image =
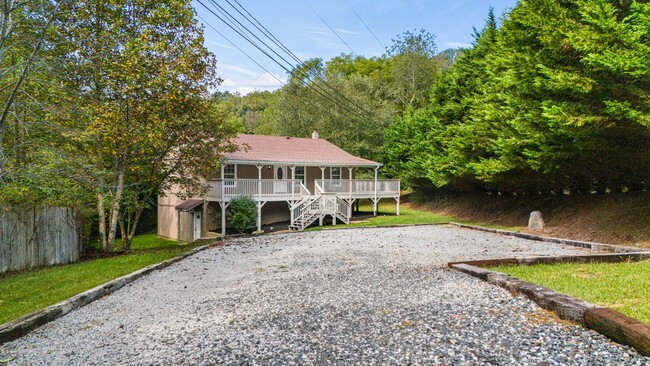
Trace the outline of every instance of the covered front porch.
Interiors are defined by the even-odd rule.
[[[376,215],[378,201],[384,198],[395,199],[399,216],[400,180],[378,180],[379,165],[369,166],[336,166],[297,164],[281,164],[269,162],[252,164],[248,163],[229,162],[221,166],[221,178],[208,180],[205,201],[218,204],[221,212],[221,234],[225,235],[227,226],[225,213],[230,201],[235,197],[244,195],[253,198],[257,203],[257,229],[260,233],[263,224],[271,223],[270,219],[276,220],[284,214],[291,224],[301,230],[317,219],[322,223],[324,215],[330,215],[335,223],[337,218],[347,224],[351,215],[350,208],[355,201],[361,199],[369,199],[373,204]],[[286,211],[269,215],[269,210],[266,210],[267,222],[262,216],[262,208],[269,202],[286,202]],[[356,169],[369,169],[374,179],[355,179]],[[308,212],[310,212],[309,223],[305,220]],[[278,206],[274,204],[274,210],[278,212]]]

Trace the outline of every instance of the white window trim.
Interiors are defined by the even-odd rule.
[[[304,184],[306,184],[306,170],[307,172],[306,166],[295,166],[294,169],[294,179],[299,180]],[[296,171],[300,168],[302,168],[302,174],[300,174]],[[300,179],[299,175],[303,175],[302,176]]]
[[[224,185],[227,186],[234,186],[236,185],[237,173],[237,164],[226,164],[224,167],[224,173],[223,177]],[[226,167],[229,166],[233,166],[234,168],[234,178],[227,178],[226,175]]]
[[[339,167],[330,167],[330,178],[332,186],[333,187],[339,187],[341,186],[342,174],[342,167],[338,166]],[[333,169],[338,169],[338,178],[334,178]]]
[[[341,180],[342,178],[342,168],[340,167],[330,167],[330,179],[333,180]],[[338,178],[334,178],[333,170],[335,169],[338,169]]]

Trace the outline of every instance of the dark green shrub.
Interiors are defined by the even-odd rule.
[[[257,215],[257,204],[250,196],[239,196],[232,199],[228,207],[226,215],[229,223],[239,234],[255,228]]]

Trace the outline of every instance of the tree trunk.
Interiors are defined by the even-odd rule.
[[[127,240],[123,243],[125,243],[125,248],[126,250],[130,250],[132,241],[135,235],[138,222],[144,209],[144,205],[138,205],[133,216],[132,222],[130,223],[129,224],[129,228],[128,233],[126,236]]]
[[[106,252],[107,251],[106,220],[106,216],[104,204],[104,197],[101,192],[97,192],[97,204],[99,220],[99,233],[101,245],[102,250]]]
[[[108,232],[107,245],[106,251],[113,252],[114,248],[114,243],[117,229],[117,225],[119,216],[120,208],[120,203],[122,195],[124,188],[125,164],[121,163],[120,162],[119,167],[118,179],[115,196],[113,198],[111,205],[111,215],[109,223],[110,227]]]

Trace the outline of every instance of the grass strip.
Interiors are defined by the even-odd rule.
[[[0,275],[0,324],[4,323],[49,306],[109,281],[150,265],[169,259],[184,253],[200,245],[179,245],[177,241],[157,237],[154,233],[135,237],[132,246],[131,252],[113,257],[90,260],[71,264],[12,273]]]
[[[624,314],[650,324],[650,261],[643,261],[639,262],[603,263],[567,263],[544,265],[522,266],[504,266],[489,268],[494,270],[506,273],[526,281],[532,282],[565,294],[591,302],[598,305],[614,309]]]

